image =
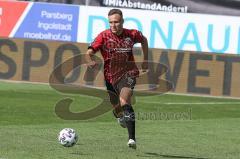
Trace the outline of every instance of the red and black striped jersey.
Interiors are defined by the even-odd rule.
[[[100,51],[103,57],[104,61],[104,76],[107,81],[113,84],[117,82],[124,74],[128,73],[132,76],[138,77],[137,76],[139,75],[139,71],[134,61],[133,50],[133,46],[137,43],[141,43],[143,40],[143,36],[141,32],[137,30],[132,30],[126,29],[124,28],[122,33],[121,35],[117,35],[113,33],[112,33],[110,29],[104,31],[99,34],[91,44],[91,45],[88,47],[93,49],[95,53],[98,51]]]

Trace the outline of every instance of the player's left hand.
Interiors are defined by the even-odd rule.
[[[145,60],[142,62],[142,72],[147,72],[148,70],[148,62],[149,61]]]

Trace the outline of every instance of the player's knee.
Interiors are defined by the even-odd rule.
[[[121,106],[123,106],[127,104],[129,104],[130,106],[131,102],[131,99],[127,99],[123,98],[120,97],[120,102]]]

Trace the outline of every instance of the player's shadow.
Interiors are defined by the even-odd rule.
[[[92,154],[87,154],[80,152],[73,152],[69,154],[73,155],[84,156],[88,156]]]
[[[168,155],[155,153],[149,152],[145,152],[144,155],[137,155],[140,157],[147,157],[151,158],[158,157],[170,158],[183,159],[207,159],[209,158],[195,157],[187,156],[173,155]]]

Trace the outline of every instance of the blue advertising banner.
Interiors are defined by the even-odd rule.
[[[17,30],[13,37],[22,38],[41,39],[48,40],[69,41],[76,42],[77,40],[78,19],[79,13],[79,8],[78,6],[68,5],[41,3],[33,3],[33,4],[20,26]]]

